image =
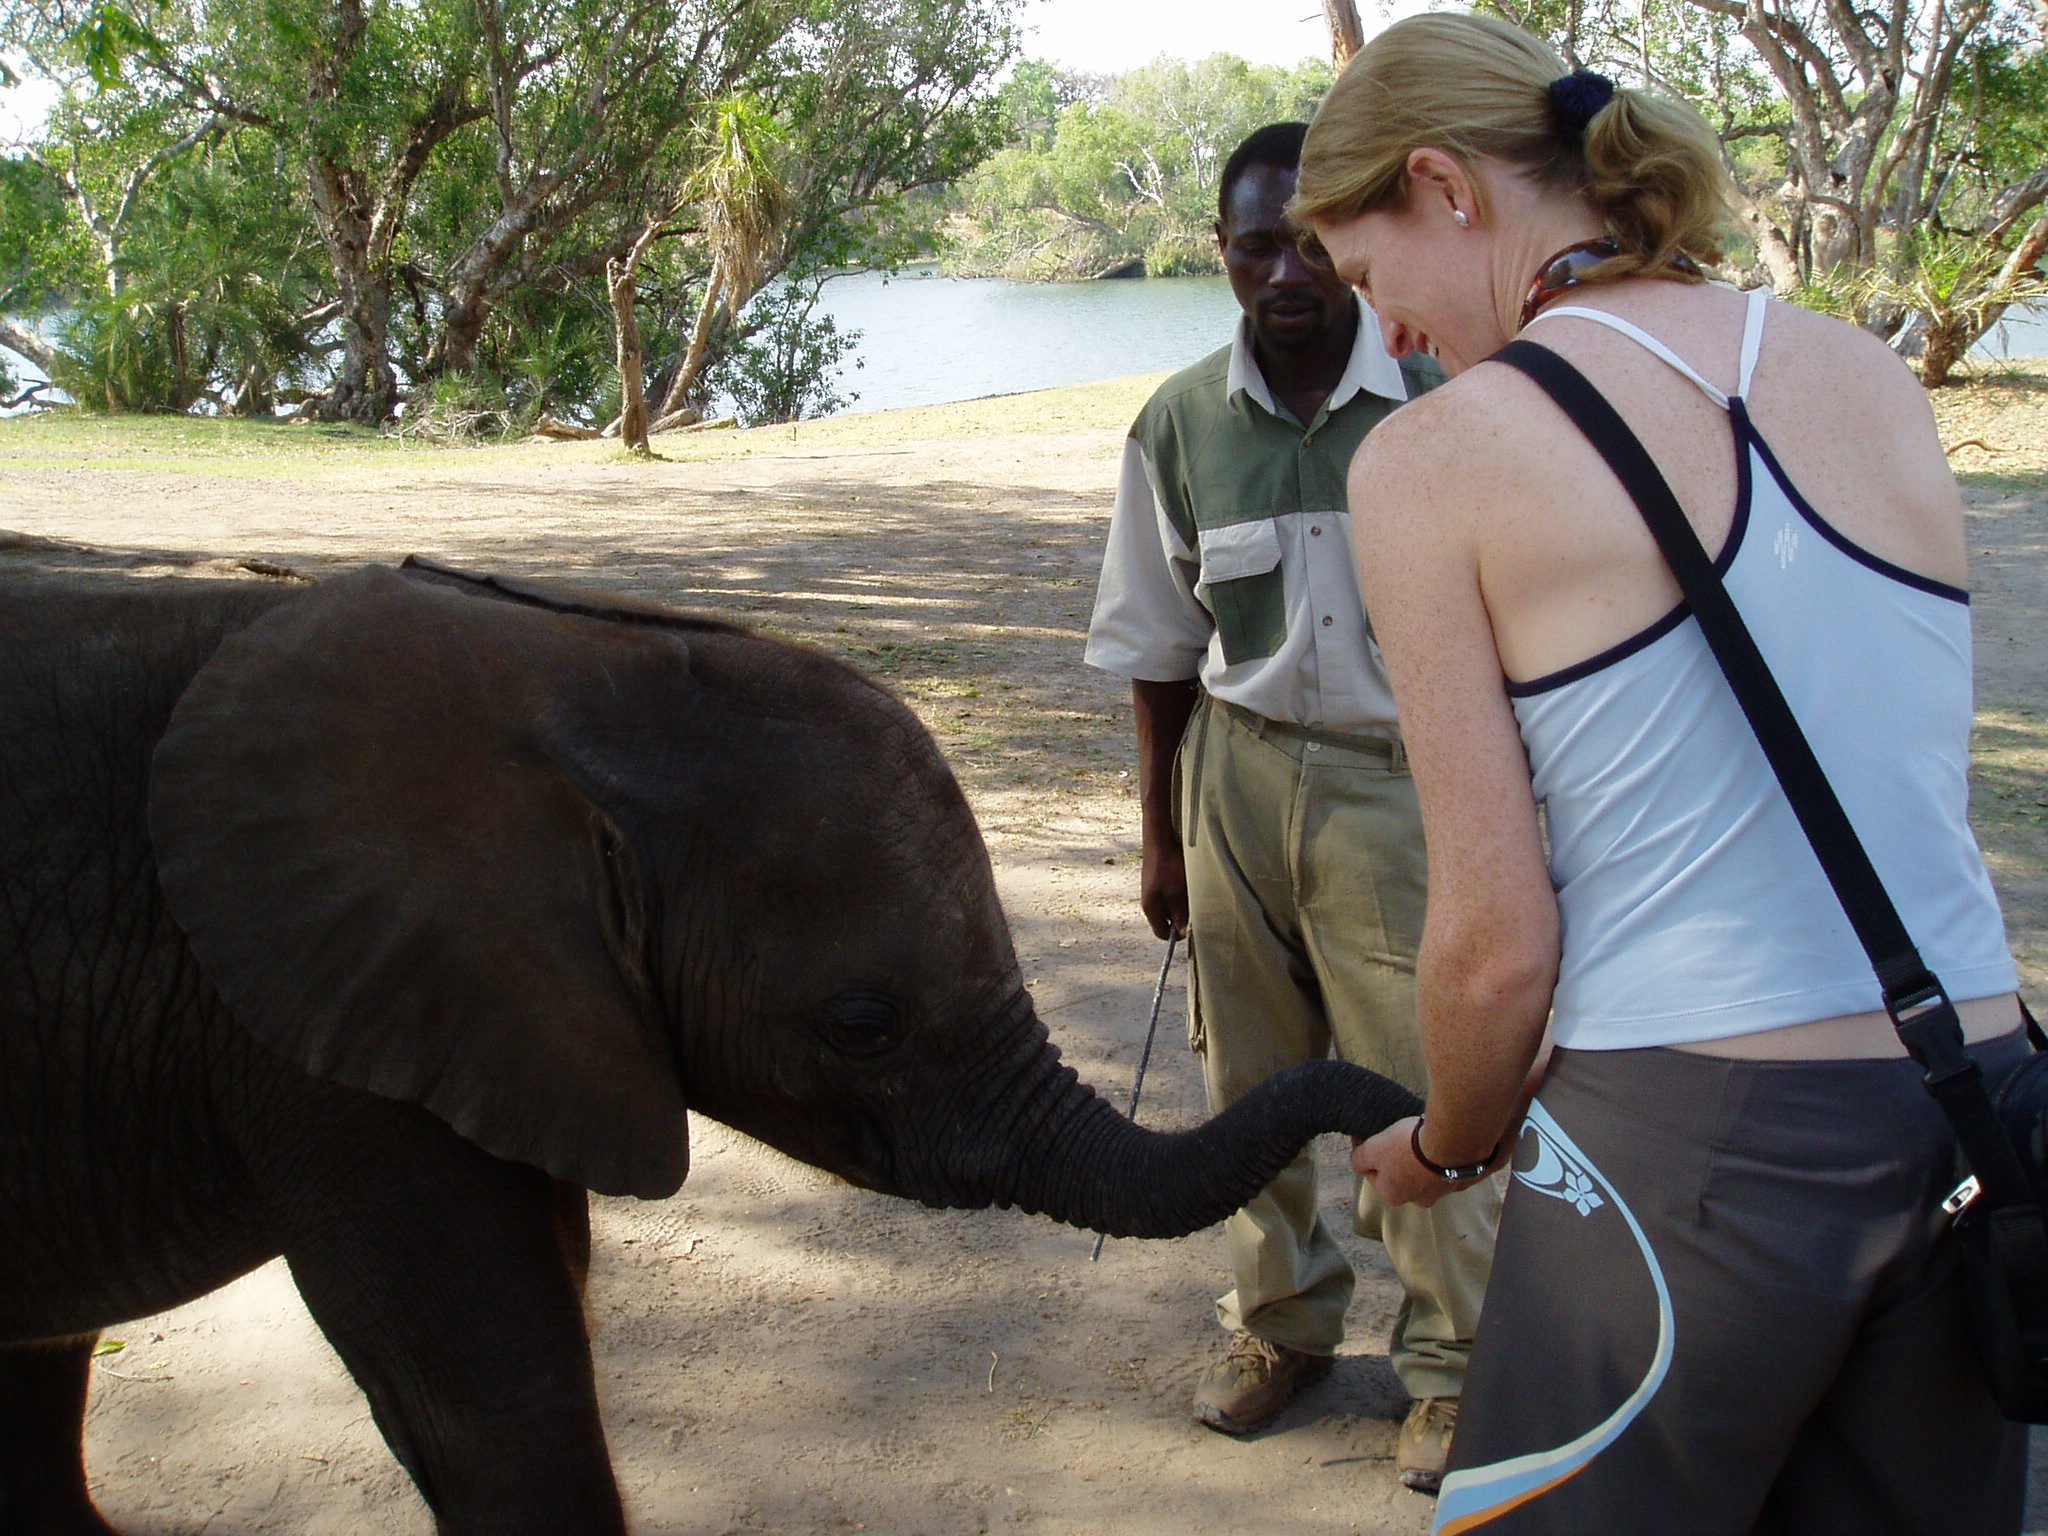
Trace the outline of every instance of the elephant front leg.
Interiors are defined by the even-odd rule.
[[[82,1429],[95,1333],[65,1339],[0,1346],[0,1536],[115,1536],[93,1508],[87,1490],[82,1454]]]
[[[571,1191],[535,1171],[491,1159],[436,1125],[407,1148],[403,1178],[382,1186],[372,1177],[334,1182],[310,1200],[284,1252],[309,1309],[366,1395],[378,1426],[432,1509],[441,1533],[623,1533],[624,1523],[598,1410],[581,1294],[588,1242],[581,1189]]]

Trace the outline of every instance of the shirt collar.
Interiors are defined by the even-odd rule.
[[[1356,394],[1368,392],[1398,403],[1408,399],[1406,379],[1397,360],[1385,349],[1376,315],[1362,298],[1355,298],[1359,312],[1359,326],[1351,356],[1325,407],[1326,414],[1342,407]],[[1255,359],[1249,316],[1240,316],[1232,341],[1225,391],[1234,408],[1240,393],[1248,396],[1272,415],[1282,414]]]

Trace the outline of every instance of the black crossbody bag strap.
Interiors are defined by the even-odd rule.
[[[1653,460],[1620,416],[1583,375],[1557,354],[1528,341],[1514,341],[1492,356],[1530,377],[1563,410],[1613,470],[1651,530],[1877,975],[1887,1011],[1905,1047],[1923,1071],[1925,1084],[1950,1121],[1965,1156],[1992,1207],[2032,1203],[2027,1178],[1985,1089],[1979,1067],[1967,1056],[1959,1020],[1939,981],[1923,964],[1884,886],[1723,582]],[[2032,1222],[2041,1250],[2030,1267],[2048,1272],[2048,1245]]]

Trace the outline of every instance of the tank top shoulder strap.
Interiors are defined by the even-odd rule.
[[[1584,306],[1562,306],[1544,310],[1530,321],[1530,326],[1552,317],[1571,317],[1591,321],[1630,338],[1693,383],[1717,405],[1726,410],[1732,401],[1746,398],[1761,349],[1765,307],[1769,298],[1769,289],[1759,287],[1749,293],[1742,343],[1737,391],[1733,397],[1713,384],[1654,336],[1626,319],[1608,312]]]
[[[1751,290],[1747,296],[1744,329],[1740,358],[1737,397],[1746,401],[1760,352],[1766,309],[1773,292],[1768,287],[1760,286]]]

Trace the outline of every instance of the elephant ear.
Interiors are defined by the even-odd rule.
[[[168,908],[235,1019],[263,1044],[315,1076],[423,1106],[481,1148],[601,1192],[662,1197],[679,1187],[689,1167],[683,1083],[648,972],[647,900],[634,847],[604,800],[607,734],[639,761],[652,728],[685,717],[695,692],[681,635],[495,600],[373,569],[327,581],[226,640],[183,695],[154,758],[150,827]],[[663,763],[686,794],[686,763]]]

